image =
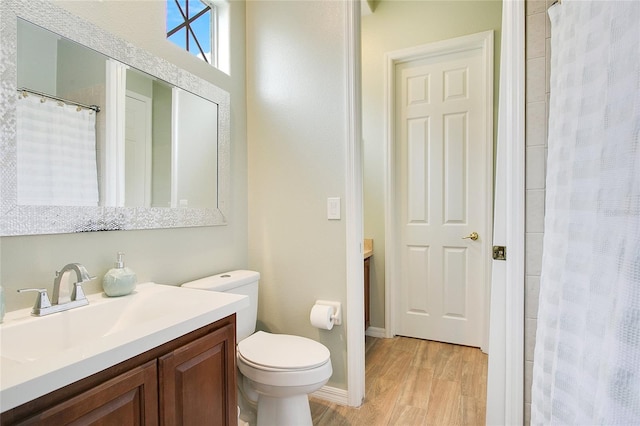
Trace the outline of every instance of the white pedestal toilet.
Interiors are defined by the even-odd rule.
[[[239,270],[207,277],[183,284],[184,287],[213,291],[225,292],[250,296],[250,307],[236,313],[237,361],[239,371],[238,386],[244,386],[244,390],[239,393],[239,399],[246,395],[251,399],[257,398],[257,426],[312,425],[308,395],[322,387],[332,375],[332,369],[329,350],[323,345],[313,340],[298,336],[279,334],[273,334],[261,331],[255,332],[257,313],[259,272]]]

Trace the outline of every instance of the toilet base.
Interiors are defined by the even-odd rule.
[[[305,394],[286,397],[280,397],[274,398],[261,394],[258,399],[257,422],[257,426],[289,425],[312,426],[312,421],[308,396]]]

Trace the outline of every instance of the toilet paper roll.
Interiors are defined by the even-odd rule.
[[[333,307],[326,305],[313,305],[310,315],[310,321],[313,326],[321,329],[330,330],[333,328],[333,321],[331,317],[333,314]]]

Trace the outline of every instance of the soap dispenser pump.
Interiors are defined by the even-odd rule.
[[[117,260],[114,265],[114,268],[110,269],[105,275],[103,279],[103,289],[106,295],[112,297],[123,296],[131,293],[135,288],[137,281],[136,274],[129,268],[124,266],[123,258],[124,254],[123,252],[117,252]]]

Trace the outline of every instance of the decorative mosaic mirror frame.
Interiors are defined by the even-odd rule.
[[[2,120],[0,131],[0,236],[87,232],[94,231],[148,229],[225,225],[229,196],[230,172],[230,97],[229,93],[202,79],[94,25],[47,1],[35,0],[1,0],[0,5],[0,37],[2,41],[0,53],[0,116]],[[217,208],[104,207],[31,206],[17,204],[16,100],[17,68],[17,18],[26,20],[181,88],[218,104],[219,110]]]

